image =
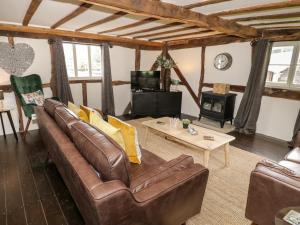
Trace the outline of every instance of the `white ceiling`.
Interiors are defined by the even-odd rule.
[[[41,4],[28,25],[44,27],[49,27],[56,23],[56,22],[70,13],[77,8],[80,2],[75,0],[44,0]],[[31,1],[32,0],[0,0],[0,22],[7,23],[21,24],[27,9]],[[58,29],[74,30],[91,23],[104,18],[117,12],[113,10],[93,6],[93,7],[59,27]],[[233,0],[231,1],[205,6],[193,9],[194,11],[209,14],[221,11],[257,5],[271,3],[281,2],[284,0]],[[113,21],[86,30],[83,32],[95,33],[130,24],[145,18],[140,16],[127,15]],[[289,8],[278,10],[274,10],[266,12],[260,12],[236,16],[224,17],[226,19],[241,17],[276,14],[281,13],[296,12],[300,12],[300,7],[295,8]],[[147,28],[152,28],[169,22],[167,21],[157,21],[125,30],[109,33],[107,35],[120,35],[134,31],[136,31]],[[169,3],[183,6],[201,1],[202,0],[161,0]],[[155,31],[153,33],[176,29],[186,25],[173,27]],[[198,29],[175,33],[170,34],[170,35],[182,33],[189,33],[197,30]],[[300,26],[300,23],[295,23],[293,24],[287,24],[287,26]],[[290,19],[286,21],[295,20],[295,17]],[[277,20],[267,20],[271,22]],[[252,23],[261,21],[251,21]],[[250,24],[245,22],[241,24]]]

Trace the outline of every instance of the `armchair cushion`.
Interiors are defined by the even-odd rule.
[[[300,165],[300,147],[298,147],[296,148],[291,151],[285,156],[285,160],[287,160],[292,162],[299,163]]]
[[[44,102],[44,94],[39,90],[34,92],[23,94],[21,94],[22,97],[27,105],[30,104],[38,105],[39,106],[43,106]]]

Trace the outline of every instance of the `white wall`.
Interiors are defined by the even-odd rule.
[[[231,84],[242,85],[246,85],[250,70],[251,62],[251,49],[249,43],[236,43],[227,45],[215,46],[206,48],[205,72],[205,82],[210,83],[222,82]],[[267,97],[263,96],[262,105],[257,127],[257,132],[270,136],[284,140],[290,140],[293,128],[300,106],[299,101]],[[170,53],[182,71],[187,80],[197,95],[200,74],[201,48],[186,49],[170,51]],[[35,58],[33,64],[24,74],[38,73],[41,76],[44,83],[49,82],[51,74],[51,68],[49,46],[46,40],[19,38],[15,38],[15,43],[27,43],[31,45],[35,52]],[[110,51],[113,80],[130,80],[130,71],[134,70],[135,54],[134,50],[115,46]],[[114,86],[116,114],[121,115],[127,105],[130,101],[130,85]],[[231,68],[225,71],[219,71],[214,68],[213,64],[213,60],[216,55],[223,52],[229,52],[233,57],[233,64]],[[197,106],[185,87],[179,86],[183,93],[182,113],[198,116],[199,110]],[[88,84],[88,106],[95,107],[101,108],[101,84]],[[160,51],[142,51],[141,58],[141,70],[149,70],[156,58],[160,53]],[[76,104],[82,104],[81,84],[75,84],[70,86]],[[5,103],[15,106],[14,94],[10,93],[5,93]],[[0,84],[9,83],[9,75],[0,69]],[[12,113],[16,129],[18,129],[18,120],[17,111],[14,109]],[[235,115],[242,97],[242,93],[238,93],[236,102]],[[5,124],[7,132],[12,133],[7,119],[4,115]],[[46,97],[51,97],[51,90],[46,87],[45,92]],[[6,37],[0,37],[0,41],[8,42]],[[37,125],[32,125],[30,129],[36,129]],[[172,71],[172,77],[176,79],[176,75]],[[0,130],[0,135],[2,135],[2,130]]]
[[[216,46],[206,47],[205,72],[205,78],[204,82],[209,83],[225,83],[239,85],[246,85],[251,67],[251,50],[250,43],[238,43]],[[284,140],[290,140],[292,135],[294,125],[300,106],[299,101],[290,100],[263,96],[261,109],[257,124],[257,132],[269,136]],[[185,77],[196,94],[198,93],[198,88],[201,66],[200,68],[201,58],[201,48],[189,48],[191,49],[174,50],[169,52],[174,59],[183,73]],[[183,92],[182,112],[189,115],[198,116],[199,112],[199,109],[185,87],[181,86],[180,88]],[[213,63],[216,54],[227,52],[231,54],[233,58],[233,64],[227,71],[220,71],[214,68]],[[147,65],[147,67],[142,69],[149,69],[149,65],[151,66],[159,52],[143,52],[142,57],[142,65]],[[243,93],[236,93],[237,95],[235,110],[234,115],[236,115]],[[172,73],[172,78],[176,78],[176,74]],[[204,91],[209,90],[208,88],[203,88]]]
[[[47,40],[20,38],[15,38],[15,43],[27,43],[34,49],[35,55],[33,63],[23,75],[38,74],[41,76],[43,83],[49,83],[51,75],[51,60],[49,46]],[[110,49],[112,73],[112,80],[121,80],[130,81],[130,71],[134,70],[135,56],[135,50],[116,46]],[[114,86],[114,90],[116,113],[117,115],[121,115],[130,101],[130,85],[123,85],[119,86]],[[87,84],[88,98],[88,105],[91,107],[97,107],[101,109],[101,83]],[[71,89],[75,103],[78,104],[82,104],[82,93],[81,84],[72,84]],[[16,107],[15,99],[13,93],[5,93],[5,104]],[[10,84],[9,75],[4,70],[0,69],[0,84]],[[19,129],[17,109],[13,109],[12,116],[17,131]],[[7,117],[4,114],[4,120],[6,131],[6,133],[12,133]],[[44,91],[46,97],[51,97],[52,93],[50,88],[45,88]],[[0,42],[7,42],[7,37],[0,37]],[[37,124],[32,124],[29,129],[37,129]],[[0,129],[0,135],[2,135],[2,129]],[[25,116],[24,118],[24,124],[26,121]]]

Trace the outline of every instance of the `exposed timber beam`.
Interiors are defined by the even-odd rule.
[[[287,8],[300,6],[300,0],[288,0],[290,1],[285,1],[276,3],[264,4],[241,8],[218,12],[217,13],[209,14],[212,16],[227,16],[244,14],[256,12],[266,11],[271,10]]]
[[[182,24],[178,22],[174,22],[174,23],[167,24],[154,27],[150,28],[143,29],[138,31],[135,31],[127,33],[120,35],[121,36],[128,36],[136,34],[151,32],[158,30],[164,29],[172,27],[181,25]]]
[[[191,96],[199,108],[200,108],[200,102],[198,101],[198,97],[195,93],[186,79],[181,71],[178,66],[176,66],[173,68],[175,72],[180,80],[185,86],[189,92]],[[171,57],[169,53],[167,53],[167,57],[170,59],[174,62],[175,62],[172,57]]]
[[[81,5],[69,14],[55,23],[55,24],[50,27],[53,29],[54,29],[60,26],[74,18],[79,15],[86,11],[86,10],[92,6],[91,4],[86,3],[82,3]]]
[[[171,50],[174,49],[192,48],[196,47],[209,46],[222,45],[231,43],[244,42],[249,42],[254,39],[250,38],[241,38],[233,36],[221,35],[215,35],[208,37],[206,36],[194,38],[183,38],[185,39],[167,41],[168,48]],[[281,29],[279,30],[276,28],[270,30],[260,29],[258,30],[263,33],[262,37],[271,41],[290,41],[299,40],[300,38],[300,31],[298,26],[297,28],[293,29]]]
[[[158,19],[154,18],[146,18],[146,19],[139,21],[126,25],[119,27],[103,31],[99,32],[98,33],[98,34],[109,33],[118,31],[131,28],[142,25],[146,24],[150,22],[156,21]]]
[[[114,14],[107,17],[99,20],[97,21],[84,26],[78,29],[75,30],[77,31],[82,31],[93,27],[98,26],[105,23],[115,20],[123,16],[127,15],[127,13],[120,11],[119,11],[115,13]]]
[[[275,14],[271,15],[255,16],[246,17],[231,19],[234,21],[239,22],[243,22],[256,20],[260,20],[275,19],[280,19],[295,18],[300,17],[300,12],[295,12],[297,13],[291,13]]]
[[[283,21],[267,22],[258,22],[249,24],[249,26],[261,26],[276,25],[288,24],[293,23],[300,23],[300,22],[299,18],[298,20],[287,21]]]
[[[208,5],[220,3],[225,2],[232,1],[230,0],[206,0],[204,1],[203,1],[195,3],[190,4],[185,6],[185,8],[189,9],[196,8]]]
[[[160,32],[153,33],[147,34],[136,36],[132,37],[135,38],[144,38],[156,36],[159,36],[167,34],[175,33],[189,30],[195,29],[199,28],[196,26],[193,26],[189,27],[185,27],[171,30]]]
[[[0,34],[3,35],[25,36],[29,36],[33,38],[44,38],[59,37],[64,38],[70,40],[78,40],[90,42],[91,40],[95,42],[110,42],[113,44],[134,48],[138,45],[142,48],[148,49],[147,48],[161,49],[163,43],[156,42],[152,42],[127,38],[116,37],[89,33],[69,31],[57,29],[53,29],[33,27],[5,24],[0,23]]]
[[[204,79],[205,73],[205,58],[206,46],[203,46],[201,49],[201,69],[199,82],[198,95],[198,100],[200,103],[202,92]]]
[[[158,37],[150,39],[149,40],[149,41],[160,40],[172,39],[182,37],[186,37],[194,35],[202,35],[207,36],[220,34],[219,32],[215,31],[210,32],[206,30],[204,31],[199,31],[187,33],[173,35],[167,36]]]
[[[184,23],[197,26],[204,27],[224,33],[231,35],[239,36],[244,37],[255,37],[259,34],[256,29],[238,24],[238,23],[227,20],[225,20],[215,16],[209,16],[196,12],[184,8],[173,4],[158,1],[140,0],[79,0],[81,1],[96,5],[98,5],[134,14],[152,17],[154,18]]]
[[[38,8],[42,1],[43,0],[32,0],[30,4],[28,9],[27,10],[22,23],[24,25],[22,26],[27,26],[29,23],[34,14]]]

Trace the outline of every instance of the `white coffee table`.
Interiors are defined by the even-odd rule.
[[[192,135],[187,132],[187,129],[183,129],[181,121],[178,124],[177,128],[172,127],[170,124],[170,118],[168,117],[161,118],[145,121],[142,123],[146,129],[144,143],[146,146],[148,137],[149,131],[156,133],[157,132],[164,136],[197,149],[204,151],[204,158],[203,163],[206,168],[208,164],[211,151],[213,151],[221,147],[223,147],[225,154],[224,153],[225,161],[225,166],[229,166],[230,161],[229,160],[229,143],[235,139],[235,137],[212,130],[194,125],[189,125],[198,131],[198,135]],[[203,136],[213,136],[215,140],[204,140]]]

